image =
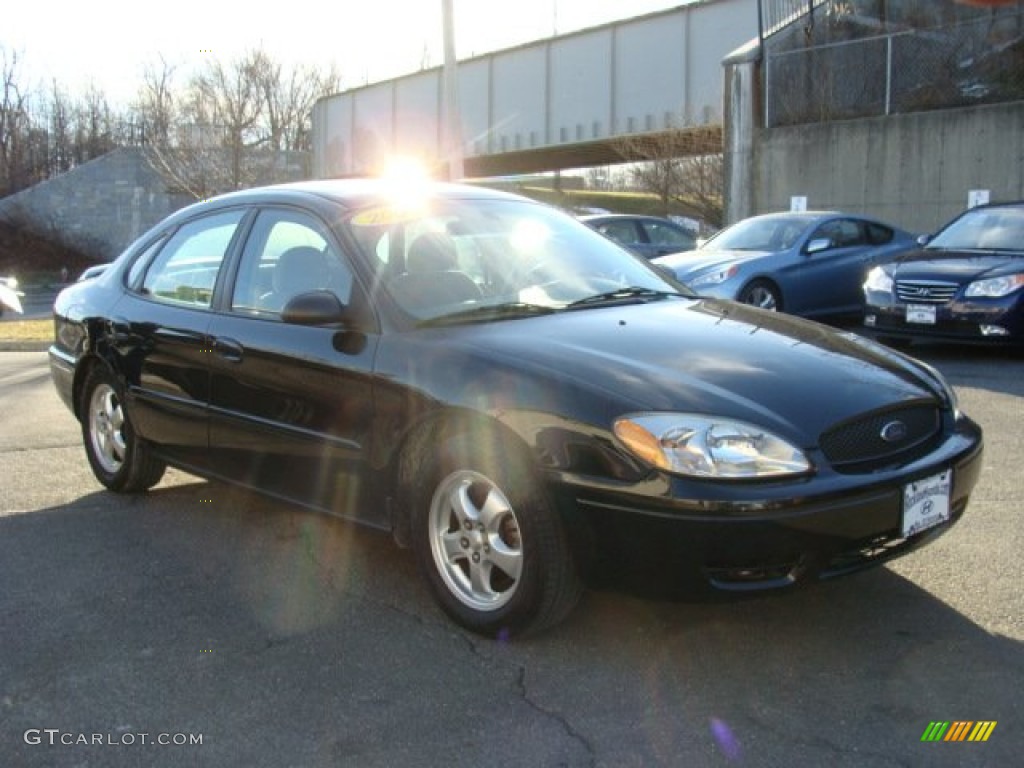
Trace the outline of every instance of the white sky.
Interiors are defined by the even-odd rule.
[[[229,61],[260,45],[282,63],[336,64],[344,89],[393,77],[442,63],[441,0],[299,0],[238,4],[221,0],[178,0],[169,4],[121,0],[6,0],[0,19],[0,50],[19,56],[20,83],[45,88],[54,77],[73,97],[92,84],[104,92],[111,104],[127,104],[135,94],[146,62],[157,62],[159,55],[176,66],[180,83],[207,57],[217,56]],[[611,21],[686,4],[690,0],[454,0],[456,51],[459,59]]]

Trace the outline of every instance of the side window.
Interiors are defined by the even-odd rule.
[[[680,250],[692,249],[695,243],[694,238],[664,223],[647,221],[642,223],[648,237],[649,242],[659,245],[678,246]]]
[[[245,211],[239,209],[211,215],[190,221],[180,227],[168,240],[148,269],[141,288],[142,292],[157,300],[199,308],[208,308],[211,304],[214,285],[225,255]]]
[[[351,303],[353,279],[350,267],[328,238],[326,228],[313,217],[297,211],[269,209],[260,212],[244,249],[231,303],[232,311],[276,317],[290,300],[299,294],[319,290],[331,290],[344,304]]]
[[[867,222],[865,226],[867,233],[867,240],[872,245],[883,245],[891,242],[894,236],[893,230],[888,227],[872,222]]]
[[[599,225],[598,231],[616,241],[621,243],[630,244],[638,242],[639,238],[632,222],[624,221],[612,221]]]
[[[135,258],[126,278],[125,283],[129,288],[134,289],[138,286],[140,280],[153,255],[162,246],[166,239],[166,235],[162,235],[147,247]]]
[[[831,247],[836,248],[848,247],[863,244],[864,240],[860,228],[854,220],[835,220],[824,223],[820,226],[811,239],[827,238],[832,242]]]

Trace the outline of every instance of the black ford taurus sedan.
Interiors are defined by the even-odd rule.
[[[949,223],[921,248],[880,263],[868,275],[863,287],[865,296],[864,324],[886,340],[924,340],[1024,346],[1024,202],[986,205],[969,209]]]
[[[702,299],[567,215],[519,197],[476,187],[349,180],[314,182],[233,193],[181,210],[138,239],[101,277],[65,288],[56,301],[51,370],[58,393],[81,423],[86,455],[99,482],[115,492],[141,492],[158,483],[166,466],[235,483],[392,532],[399,544],[411,546],[440,607],[459,624],[491,636],[539,629],[560,620],[575,605],[590,574],[613,562],[659,564],[672,583],[729,591],[760,590],[844,574],[909,551],[949,528],[963,513],[980,469],[982,435],[936,371],[894,351],[804,320],[718,299]]]

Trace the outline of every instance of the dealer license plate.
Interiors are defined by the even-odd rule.
[[[902,536],[907,537],[943,523],[950,518],[951,470],[904,485],[904,497],[902,523]]]
[[[919,305],[911,304],[906,307],[906,323],[927,324],[934,325],[936,322],[936,307],[931,305]]]

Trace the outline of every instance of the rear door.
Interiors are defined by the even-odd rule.
[[[359,504],[373,411],[372,366],[377,346],[375,329],[307,326],[283,323],[280,310],[296,295],[315,290],[331,291],[347,306],[359,292],[351,264],[323,222],[309,212],[289,207],[267,207],[259,211],[244,247],[229,298],[211,324],[211,454],[219,474],[241,483],[351,517],[370,517],[379,512]]]
[[[209,392],[209,340],[207,332],[212,316],[212,298],[228,254],[237,240],[246,211],[241,207],[196,217],[153,240],[128,273],[129,290],[114,309],[106,335],[117,352],[118,361],[128,385],[127,398],[134,424],[141,435],[158,443],[168,456],[181,463],[204,467],[208,443],[206,408]]]

